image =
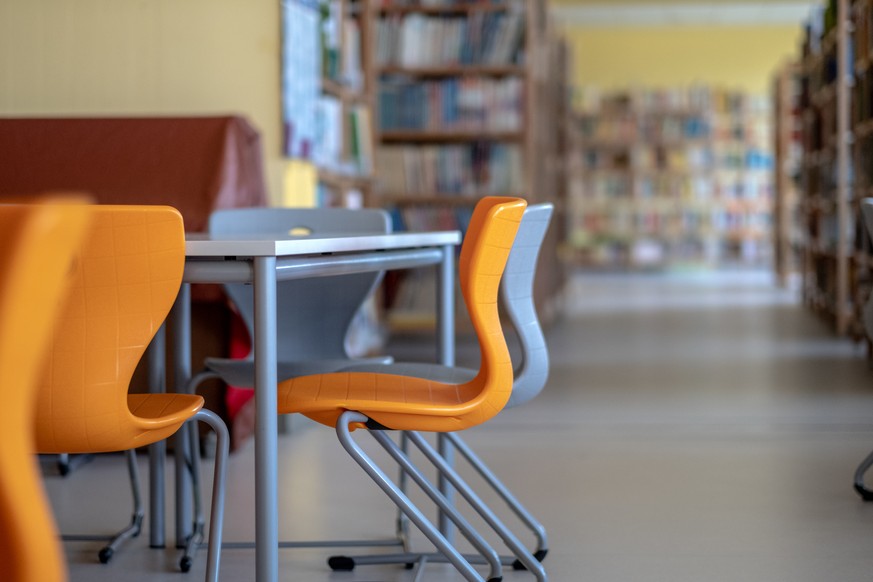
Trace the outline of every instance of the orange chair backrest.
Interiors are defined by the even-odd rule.
[[[52,323],[58,312],[74,250],[85,233],[88,219],[87,206],[69,201],[47,202],[40,204],[0,204],[0,363],[0,394],[3,403],[0,407],[0,568],[3,580],[11,582],[66,580],[66,571],[53,518],[44,492],[36,459],[33,435],[34,411],[37,383],[48,345]]]
[[[476,206],[464,239],[459,261],[460,288],[480,346],[481,362],[479,373],[474,380],[459,387],[470,411],[464,425],[469,426],[483,422],[500,411],[509,399],[513,382],[513,369],[498,312],[498,296],[500,281],[527,203],[523,199],[507,197],[485,197]]]
[[[40,386],[37,414],[37,450],[41,452],[96,452],[128,449],[135,438],[137,423],[128,407],[127,396],[130,381],[138,363],[169,312],[178,293],[184,268],[184,228],[181,214],[171,207],[152,206],[99,205],[90,207],[92,220],[90,232],[80,248],[67,302],[54,329],[50,358]]]

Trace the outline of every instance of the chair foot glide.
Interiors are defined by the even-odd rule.
[[[333,556],[328,559],[328,566],[334,571],[352,571],[355,567],[355,562],[353,558],[345,556]]]
[[[545,558],[548,552],[548,549],[541,549],[534,552],[533,556],[538,562],[542,562]],[[527,570],[526,566],[517,558],[512,564],[512,568],[515,570],[522,571]]]
[[[192,566],[193,562],[192,558],[188,556],[185,556],[181,558],[179,565],[180,569],[183,573],[189,572]]]
[[[859,483],[855,483],[854,488],[863,501],[868,502],[873,500],[873,491],[866,488],[863,484]]]

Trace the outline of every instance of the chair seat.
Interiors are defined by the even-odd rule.
[[[432,363],[403,362],[385,365],[376,363],[372,364],[366,364],[350,365],[342,369],[343,372],[368,372],[393,375],[401,375],[427,379],[448,384],[460,384],[471,380],[477,375],[477,370],[466,368],[455,367]]]
[[[421,430],[435,432],[452,432],[483,422],[498,413],[510,396],[511,386],[506,387],[492,405],[477,398],[479,389],[475,381],[464,384],[452,384],[407,376],[364,372],[343,372],[299,377],[280,383],[278,391],[278,414],[301,413],[316,421],[329,426],[335,426],[339,415],[348,410],[358,411],[387,428],[398,430]]]
[[[156,394],[128,394],[128,405],[132,414],[156,428],[166,425],[179,425],[190,418],[204,406],[204,400],[202,396],[186,394],[169,394],[160,393]]]
[[[390,364],[394,359],[389,356],[353,360],[348,358],[318,359],[307,361],[280,361],[277,365],[277,377],[279,381],[299,376],[330,373],[343,370],[352,365]],[[242,388],[253,388],[254,372],[254,360],[248,359],[206,358],[205,363],[206,368],[220,376],[223,381],[230,385]]]

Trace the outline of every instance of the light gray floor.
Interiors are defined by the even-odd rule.
[[[503,413],[497,420],[469,432],[467,438],[548,526],[551,544],[546,564],[553,582],[648,582],[847,582],[873,579],[873,504],[863,504],[850,488],[854,467],[873,447],[873,377],[862,347],[832,336],[818,319],[796,306],[794,293],[775,291],[766,275],[734,272],[717,276],[591,275],[574,279],[564,316],[548,333],[554,371],[546,392],[530,406]],[[390,533],[394,520],[388,502],[340,450],[331,431],[314,425],[280,440],[280,531],[285,538],[372,537]],[[128,519],[121,457],[100,458],[65,479],[50,477],[46,480],[64,532],[104,530]],[[189,576],[174,572],[176,551],[149,550],[144,535],[105,566],[94,563],[97,543],[67,543],[73,581],[198,580],[203,572],[202,555]],[[323,562],[329,550],[280,550],[281,580],[408,581],[413,574],[395,567],[361,568],[354,573],[329,573]],[[226,540],[253,538],[252,449],[250,445],[231,459]],[[253,580],[253,550],[228,550],[223,554],[223,580]],[[458,580],[446,566],[429,566],[427,580]],[[413,357],[422,353],[416,342],[407,342],[396,349]],[[529,574],[507,571],[505,580],[532,580]],[[458,359],[471,360],[465,349]]]

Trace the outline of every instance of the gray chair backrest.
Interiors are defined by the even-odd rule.
[[[347,358],[346,337],[350,325],[359,308],[372,293],[383,276],[380,272],[284,281],[279,282],[277,289],[277,342],[279,359],[296,361],[312,359]],[[284,236],[302,230],[313,235],[330,234],[382,234],[391,232],[390,216],[384,210],[372,209],[353,210],[334,208],[244,208],[215,211],[209,218],[209,233],[226,236],[231,235],[267,234]],[[238,310],[251,337],[253,333],[254,311],[252,289],[250,285],[228,284],[223,286]]]
[[[516,368],[512,392],[507,407],[517,406],[530,400],[541,392],[547,380],[549,371],[549,359],[547,345],[537,316],[533,293],[533,287],[538,257],[555,207],[549,203],[527,206],[520,224],[501,282],[501,297],[505,311],[518,335],[522,346],[522,361]]]

